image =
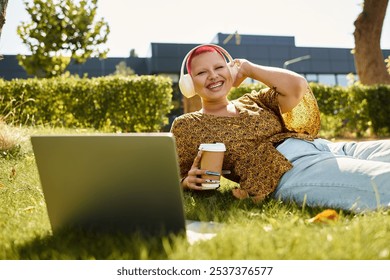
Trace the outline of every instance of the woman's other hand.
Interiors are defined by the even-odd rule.
[[[264,200],[265,199],[261,196],[250,196],[248,192],[245,190],[239,188],[235,188],[231,190],[234,197],[241,200],[251,198],[253,203],[258,204]]]

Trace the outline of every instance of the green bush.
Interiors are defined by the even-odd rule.
[[[87,78],[67,77],[44,79],[33,79],[5,81],[0,81],[0,113],[6,121],[15,124],[36,125],[47,124],[55,127],[80,128],[85,127],[108,131],[137,132],[147,132],[158,131],[168,123],[168,114],[172,108],[172,83],[169,78],[158,76],[134,76],[128,77],[110,76],[98,78]]]
[[[359,101],[363,104],[367,104],[367,115],[366,119],[370,121],[370,126],[374,134],[380,136],[390,136],[390,85],[376,85],[375,86],[365,87],[352,87],[353,92],[359,92],[361,96]]]
[[[390,130],[390,85],[377,85],[369,86],[355,85],[348,87],[333,87],[315,84],[310,84],[317,99],[318,104],[322,114],[322,129],[326,131],[332,131],[335,136],[339,136],[352,135],[357,137],[368,136],[389,136]]]

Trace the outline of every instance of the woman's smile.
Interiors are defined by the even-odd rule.
[[[224,82],[225,81],[217,81],[219,82],[214,82],[209,84],[207,87],[208,89],[213,90],[218,90],[223,86]]]

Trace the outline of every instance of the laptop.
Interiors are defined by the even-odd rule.
[[[51,226],[54,234],[61,229],[78,228],[92,230],[131,232],[139,231],[143,234],[158,235],[185,233],[186,227],[182,193],[180,185],[179,170],[174,137],[171,133],[128,133],[124,134],[46,135],[31,136],[31,140]]]

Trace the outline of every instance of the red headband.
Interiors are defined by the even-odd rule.
[[[213,46],[207,45],[203,45],[205,46],[201,46],[193,51],[189,56],[186,63],[186,66],[188,74],[191,74],[191,65],[190,67],[193,58],[203,53],[210,52],[216,52],[218,53],[225,59],[221,51],[217,48]]]

